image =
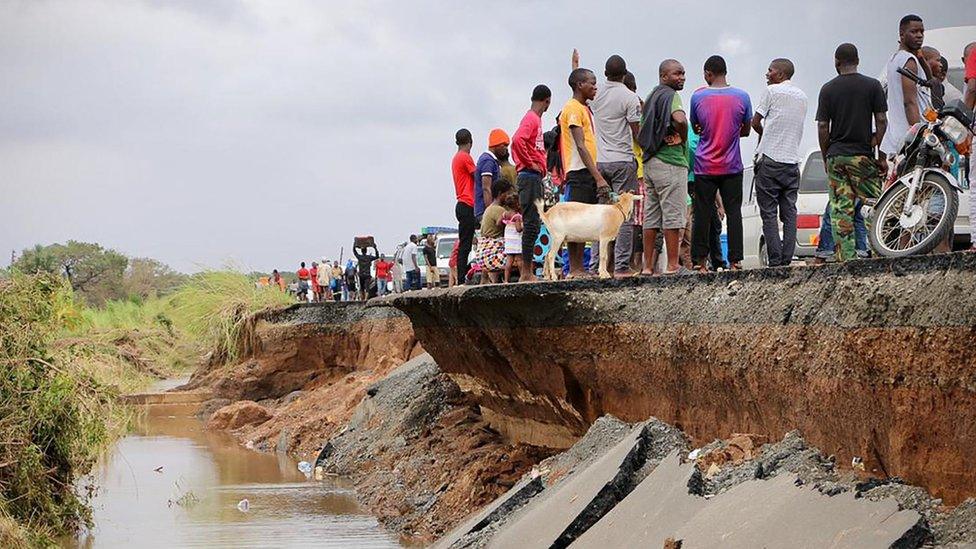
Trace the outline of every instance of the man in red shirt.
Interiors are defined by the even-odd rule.
[[[474,177],[476,166],[470,153],[473,141],[470,131],[462,128],[456,132],[456,142],[458,150],[452,161],[452,172],[457,200],[455,213],[459,224],[459,259],[457,267],[459,281],[463,281],[468,269],[468,260],[477,223],[474,213]]]
[[[300,263],[300,268],[297,272],[298,284],[298,297],[301,301],[306,299],[306,295],[309,289],[309,284],[310,272],[306,267],[305,261]]]
[[[551,90],[545,85],[540,84],[534,88],[531,99],[531,107],[521,121],[511,140],[511,149],[517,173],[517,186],[523,222],[522,243],[522,265],[527,266],[520,274],[520,281],[530,282],[536,280],[533,264],[534,247],[540,231],[541,221],[534,201],[543,198],[543,190],[542,179],[546,171],[547,160],[542,131],[541,117],[549,108],[551,101]]]
[[[377,295],[382,296],[387,293],[388,283],[391,278],[390,274],[394,263],[387,261],[385,255],[381,254],[379,260],[376,261],[375,266],[377,285]]]
[[[964,101],[970,110],[976,109],[976,42],[972,42],[965,47],[963,59],[965,68],[964,73],[965,88],[964,93]]]

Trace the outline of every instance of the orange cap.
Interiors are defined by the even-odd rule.
[[[489,136],[488,143],[488,147],[490,148],[501,145],[508,145],[510,142],[508,134],[502,129],[497,128],[490,131]]]

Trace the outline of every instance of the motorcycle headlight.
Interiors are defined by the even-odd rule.
[[[969,130],[963,124],[953,117],[949,116],[943,120],[941,129],[954,144],[959,145],[963,143],[968,138],[970,134]]]

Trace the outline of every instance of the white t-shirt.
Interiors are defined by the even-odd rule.
[[[909,60],[916,60],[916,74],[921,80],[926,78],[919,59],[908,51],[898,50],[887,63],[885,73],[887,84],[888,125],[880,147],[882,152],[889,155],[897,152],[910,128],[905,114],[903,89],[901,84],[903,77],[897,72],[898,68],[904,67]],[[916,85],[918,106],[921,116],[931,104],[931,99],[927,89]]]
[[[402,256],[403,267],[404,271],[413,271],[419,269],[417,262],[417,250],[418,248],[416,244],[412,242],[408,242],[404,248]]]
[[[597,150],[597,162],[611,162],[634,161],[633,135],[629,124],[641,122],[640,98],[620,82],[607,81],[605,86],[598,88],[597,96],[589,103],[593,116],[595,129]]]
[[[755,112],[764,118],[762,136],[756,154],[764,155],[776,162],[788,164],[798,164],[801,159],[799,147],[803,132],[803,126],[806,118],[808,99],[805,93],[788,80],[777,84],[769,85],[756,107]]]

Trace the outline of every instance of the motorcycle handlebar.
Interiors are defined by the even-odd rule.
[[[907,78],[908,78],[918,85],[931,88],[932,84],[927,80],[920,79],[917,75],[907,70],[903,66],[896,69],[898,73]]]

